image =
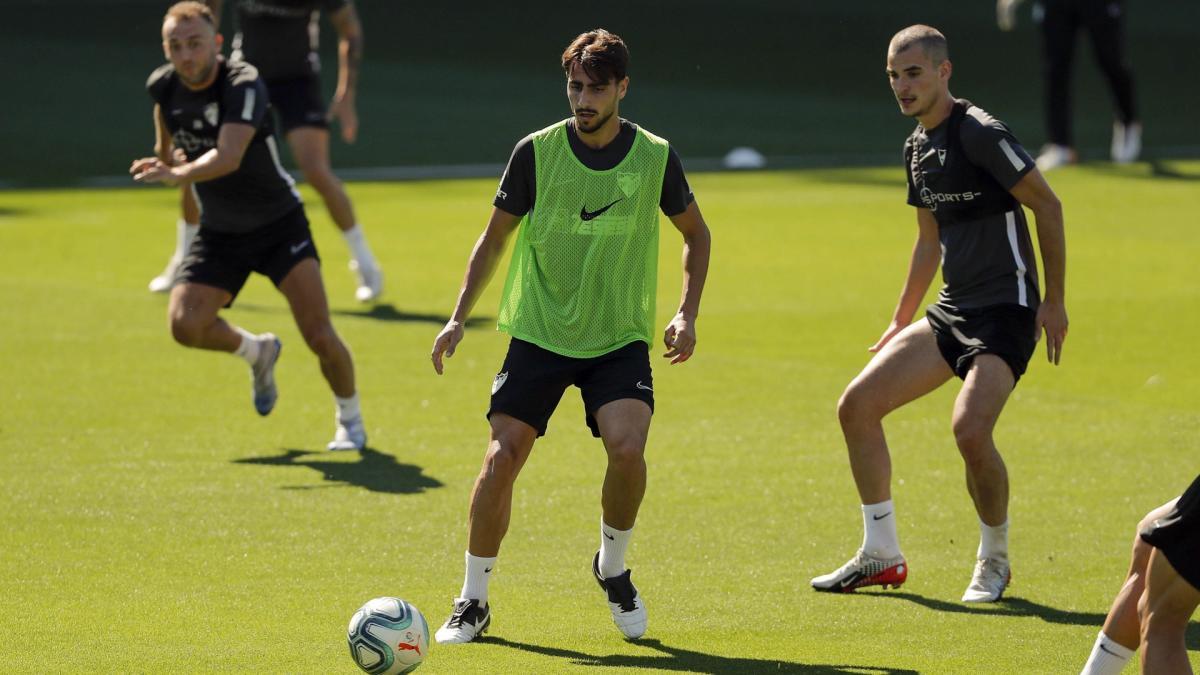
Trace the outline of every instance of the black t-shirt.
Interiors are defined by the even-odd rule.
[[[264,79],[275,80],[315,76],[319,72],[318,41],[319,15],[321,11],[334,12],[348,5],[350,0],[237,0],[235,15],[236,31],[233,43],[233,58],[247,61],[255,65]]]
[[[908,204],[929,209],[938,223],[944,285],[939,295],[939,302],[952,307],[974,308],[1000,304],[1017,304],[1035,309],[1039,303],[1037,266],[1024,211],[1009,191],[1036,165],[1004,123],[964,99],[957,99],[949,117],[932,130],[919,125],[905,142],[904,156],[908,177]]]
[[[164,64],[152,73],[146,85],[150,96],[159,106],[174,146],[183,150],[191,162],[216,147],[220,128],[225,122],[255,126],[256,132],[244,154],[239,168],[230,174],[194,184],[202,207],[201,226],[214,230],[240,233],[251,231],[276,220],[298,206],[301,201],[291,178],[280,165],[270,116],[266,114],[268,103],[266,88],[254,67],[244,62],[227,62],[222,59],[218,63],[218,73],[213,85],[196,92],[180,82],[172,64]]]
[[[536,196],[536,170],[533,141],[531,133],[516,144],[501,181],[493,205],[515,216],[524,216],[533,208]],[[573,154],[588,168],[595,171],[609,170],[621,163],[632,148],[636,139],[637,125],[620,118],[620,129],[615,139],[603,148],[593,149],[583,143],[575,132],[573,119],[567,122],[567,135]],[[660,209],[669,217],[683,213],[695,199],[686,178],[680,158],[673,147],[669,147],[660,201]]]

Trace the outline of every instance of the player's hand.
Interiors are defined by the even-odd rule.
[[[172,173],[171,167],[156,158],[141,158],[132,163],[129,171],[135,181],[142,183],[161,183],[172,186],[179,184],[178,178]]]
[[[907,327],[907,324],[903,324],[898,322],[893,321],[887,328],[875,344],[868,348],[868,352],[877,353],[883,349],[895,336]]]
[[[679,312],[668,324],[664,332],[664,344],[668,351],[662,357],[671,359],[670,364],[675,364],[687,361],[693,355],[697,341],[694,320]]]
[[[1048,361],[1056,365],[1060,362],[1063,344],[1068,332],[1068,317],[1063,302],[1044,301],[1040,306],[1036,315],[1035,336],[1039,340],[1044,331],[1047,341],[1047,353]]]
[[[436,337],[431,354],[431,358],[434,369],[440,376],[443,372],[443,353],[447,359],[452,357],[458,344],[464,338],[464,328],[461,322],[450,320]]]
[[[996,9],[998,27],[1005,32],[1012,31],[1016,25],[1016,13],[1021,0],[997,0]]]
[[[187,163],[188,159],[185,152],[180,148],[175,148],[172,153],[171,157],[173,166],[179,166]]]
[[[354,97],[335,97],[331,103],[328,117],[330,122],[336,119],[340,127],[342,139],[349,144],[353,144],[356,140],[358,128],[358,119]]]

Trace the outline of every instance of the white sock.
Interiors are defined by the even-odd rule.
[[[877,503],[861,505],[864,525],[864,537],[862,547],[865,553],[879,559],[890,559],[900,555],[893,500]]]
[[[1090,655],[1082,670],[1080,675],[1118,675],[1135,652],[1124,646],[1114,641],[1101,631],[1098,635]]]
[[[608,578],[620,576],[625,570],[625,554],[632,535],[632,528],[628,530],[618,530],[604,523],[602,518],[601,529],[601,542],[598,567],[602,576]]]
[[[234,353],[238,356],[246,360],[249,365],[254,366],[258,359],[260,354],[260,345],[257,336],[239,327],[234,326],[234,330],[241,335],[242,339],[241,343]]]
[[[365,233],[361,225],[356,223],[351,229],[342,232],[344,238],[351,252],[351,256],[360,266],[373,268],[376,267],[376,261],[365,239]]]
[[[1008,535],[1009,523],[1007,519],[1003,524],[993,527],[980,521],[981,538],[976,557],[980,559],[989,558],[1008,559]]]
[[[469,551],[465,553],[465,565],[466,569],[464,581],[459,598],[478,600],[480,606],[486,605],[488,600],[488,582],[496,561],[497,557],[480,557],[472,555]]]
[[[177,221],[177,237],[176,248],[173,256],[173,260],[182,261],[185,256],[199,228],[199,224],[189,224],[182,218]]]
[[[346,398],[335,396],[338,420],[352,420],[361,417],[361,413],[358,394],[357,392],[351,396]]]

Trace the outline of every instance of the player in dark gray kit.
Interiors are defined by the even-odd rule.
[[[273,373],[282,342],[271,333],[254,335],[218,317],[219,308],[229,307],[252,271],[268,276],[286,298],[304,339],[320,360],[321,370],[334,394],[337,407],[335,439],[328,446],[330,450],[362,449],[366,442],[350,353],[333,328],[320,273],[319,260],[303,208],[290,177],[279,164],[269,116],[267,91],[254,66],[239,62],[226,63],[219,55],[221,41],[209,8],[198,2],[178,2],[167,11],[162,28],[164,52],[170,62],[153,71],[146,86],[155,104],[156,156],[135,160],[129,171],[138,182],[193,186],[203,208],[200,227],[179,272],[179,282],[172,290],[169,308],[170,328],[175,339],[184,346],[235,353],[251,366],[255,409],[261,415],[269,415],[278,397]]]
[[[900,586],[909,572],[898,543],[895,510],[890,493],[891,463],[881,419],[895,409],[937,388],[956,375],[964,381],[953,411],[953,432],[966,468],[966,483],[980,520],[981,540],[971,581],[962,598],[967,603],[999,600],[1011,578],[1007,546],[1009,485],[1006,469],[993,441],[993,429],[1012,389],[1024,371],[1042,331],[1046,334],[1048,360],[1058,364],[1068,322],[1064,303],[1065,247],[1061,205],[1031,159],[1005,125],[968,101],[951,96],[948,85],[952,70],[944,35],[930,27],[916,24],[894,35],[887,54],[887,74],[902,113],[919,121],[905,145],[909,204],[917,208],[918,235],[905,284],[890,324],[870,350],[876,354],[841,395],[838,412],[862,506],[864,541],[856,555],[838,570],[811,580],[816,590],[846,592],[867,585]],[[1045,272],[1045,297],[1040,297],[1034,256],[1022,205],[1034,211]],[[911,321],[942,259],[943,285],[937,301],[918,322]]]
[[[351,255],[350,267],[357,277],[356,298],[362,302],[374,301],[383,291],[383,275],[355,215],[354,207],[342,183],[332,171],[329,154],[329,121],[337,119],[344,142],[353,143],[357,136],[356,91],[363,46],[363,30],[351,0],[235,0],[234,15],[236,30],[231,61],[243,60],[255,66],[266,85],[274,112],[278,112],[281,130],[306,181],[320,194],[332,220],[342,233]],[[337,87],[328,112],[321,94],[317,40],[320,14],[328,16],[339,38],[339,63]],[[187,223],[197,223],[198,209],[189,190],[183,190],[183,218],[176,251],[166,271],[150,283],[152,291],[169,291],[175,269],[185,253],[189,234]],[[219,27],[223,0],[206,0]]]

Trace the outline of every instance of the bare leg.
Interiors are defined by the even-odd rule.
[[[512,491],[516,478],[530,454],[537,436],[537,430],[525,423],[502,413],[493,413],[490,418],[491,432],[488,447],[480,473],[476,480],[470,504],[469,538],[468,553],[480,557],[495,557],[509,526],[512,502]]]
[[[998,526],[1007,522],[1007,508],[1009,497],[1009,486],[1006,468],[994,442],[993,433],[996,422],[1015,384],[1013,373],[1005,362],[995,355],[984,354],[975,358],[955,404],[953,426],[956,442],[965,463],[967,488],[973,500],[980,519],[989,526]]]
[[[193,348],[229,352],[236,351],[243,338],[223,319],[218,316],[218,311],[232,299],[231,294],[222,289],[201,284],[187,283],[172,288],[168,310],[169,327],[174,338],[179,344]]]
[[[633,399],[622,399],[602,405],[594,414],[608,457],[608,464],[602,490],[602,506],[604,523],[621,531],[633,528],[646,488],[647,471],[644,455],[651,418],[651,409],[644,401]]]
[[[852,472],[863,504],[874,504],[890,500],[891,463],[881,420],[893,410],[935,389],[954,376],[939,350],[927,320],[922,319],[906,328],[888,343],[847,387],[838,403],[838,413],[849,454]]]
[[[312,258],[306,258],[294,266],[279,284],[279,289],[288,300],[295,321],[307,345],[318,357],[322,373],[336,396],[346,398],[354,395],[356,389],[353,363],[349,350],[334,330],[331,320],[318,262]]]
[[[1139,607],[1140,611],[1142,644],[1141,661],[1141,672],[1159,675],[1192,674],[1184,638],[1188,622],[1200,602],[1200,592],[1177,573],[1159,549],[1152,549],[1145,593]]]
[[[287,139],[297,162],[306,180],[321,196],[331,218],[340,230],[345,231],[352,229],[357,223],[352,204],[341,182],[332,172],[329,155],[329,133],[327,129],[312,127],[299,127],[287,133]]]

